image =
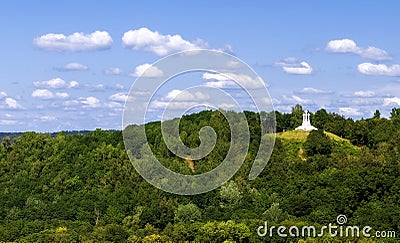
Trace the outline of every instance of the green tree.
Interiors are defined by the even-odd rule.
[[[379,110],[378,109],[374,112],[373,119],[380,119],[381,118],[381,114]]]
[[[183,205],[179,205],[175,212],[175,216],[174,218],[175,222],[190,223],[192,223],[201,219],[201,212],[199,208],[194,204],[192,203],[188,203],[190,204]]]
[[[400,119],[400,108],[392,108],[391,112],[390,113],[390,119]]]
[[[266,210],[263,214],[264,217],[268,222],[279,223],[289,218],[289,217],[288,213],[283,211],[279,206],[279,203],[272,203],[272,204],[269,209]]]
[[[291,129],[293,129],[302,124],[302,117],[304,112],[302,106],[299,104],[297,104],[293,107],[292,107],[290,123]]]
[[[304,147],[305,151],[308,156],[312,156],[318,154],[327,155],[331,153],[332,151],[332,142],[330,138],[321,130],[314,130],[309,133],[309,134],[305,143],[304,142]]]
[[[247,242],[251,234],[249,227],[243,223],[236,223],[231,220],[224,222],[209,222],[205,224],[200,228],[199,233],[196,237],[196,242],[222,242],[227,241],[243,242]]]
[[[221,206],[233,205],[237,205],[242,198],[243,197],[242,193],[239,188],[235,181],[234,182],[233,180],[226,183],[222,186],[221,187],[220,192],[221,202]]]

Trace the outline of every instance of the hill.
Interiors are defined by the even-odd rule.
[[[306,160],[306,156],[304,154],[304,143],[306,142],[307,138],[310,133],[309,131],[304,131],[294,130],[292,131],[281,132],[276,134],[276,138],[281,139],[283,144],[287,148],[287,152],[288,156],[293,157],[299,156],[302,160]],[[328,136],[333,142],[334,146],[333,148],[335,152],[349,155],[360,154],[360,147],[354,145],[347,139],[342,138],[330,132],[324,131],[324,134]]]
[[[55,135],[27,132],[16,138],[13,143],[3,142],[0,147],[0,242],[225,242],[304,242],[306,237],[280,237],[276,234],[268,238],[257,236],[257,229],[267,221],[270,226],[312,225],[318,228],[335,222],[338,215],[342,214],[347,216],[349,224],[363,226],[367,225],[376,230],[399,230],[400,214],[400,165],[398,161],[399,152],[396,148],[396,136],[381,142],[374,148],[353,146],[349,141],[327,133],[333,143],[331,150],[302,157],[298,155],[300,149],[307,144],[307,133],[288,132],[278,134],[272,155],[264,171],[254,181],[247,178],[257,152],[260,135],[258,114],[248,112],[247,116],[251,135],[249,150],[243,165],[231,180],[218,189],[200,195],[190,196],[179,196],[161,191],[148,183],[134,170],[126,154],[121,131],[106,131],[98,130],[85,134],[67,135],[63,133]],[[162,140],[160,122],[146,123],[148,141],[156,157],[170,169],[183,174],[195,174],[210,171],[221,163],[230,146],[230,128],[219,111],[205,111],[183,117],[180,124],[180,135],[185,144],[191,147],[199,146],[198,131],[208,125],[214,128],[218,136],[217,145],[208,157],[189,163],[170,152]],[[342,237],[333,238],[326,234],[321,238],[316,238],[314,242],[346,242],[350,241],[367,242],[397,242],[398,239],[389,239]],[[138,141],[135,153],[140,159],[142,141]],[[369,139],[385,136],[371,132],[377,136]]]

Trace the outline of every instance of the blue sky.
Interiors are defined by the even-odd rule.
[[[391,109],[400,105],[400,35],[397,30],[400,3],[394,1],[319,1],[190,1],[148,1],[144,2],[126,1],[66,1],[61,3],[50,1],[1,1],[0,6],[1,52],[0,65],[0,131],[50,131],[103,128],[120,129],[124,99],[137,76],[146,66],[171,53],[194,48],[205,48],[228,51],[250,65],[259,75],[267,86],[276,110],[287,113],[297,102],[313,112],[321,108],[353,118],[369,117],[379,108],[384,116],[388,116]],[[168,96],[182,88],[178,86],[160,95]],[[188,77],[188,84],[196,82]]]

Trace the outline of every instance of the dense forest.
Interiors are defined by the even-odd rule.
[[[6,136],[2,140],[0,148],[0,242],[265,242],[398,242],[400,238],[333,237],[327,234],[321,237],[299,237],[259,236],[256,230],[266,222],[274,226],[299,226],[312,225],[318,228],[330,224],[336,224],[337,215],[347,215],[347,225],[371,226],[374,231],[395,231],[400,235],[400,117],[400,109],[394,107],[389,119],[382,118],[377,110],[373,117],[356,121],[321,109],[311,115],[311,122],[320,130],[309,132],[292,131],[302,122],[303,108],[297,104],[290,113],[275,112],[277,129],[274,151],[265,169],[255,180],[248,180],[248,175],[257,152],[261,134],[259,114],[246,111],[251,137],[249,150],[243,165],[233,178],[218,189],[200,195],[184,196],[164,192],[151,185],[136,172],[128,158],[123,141],[122,131],[105,131],[99,129],[86,134],[69,134],[62,132],[55,135],[42,133],[26,132],[12,139]],[[180,123],[180,137],[186,145],[193,148],[199,146],[198,131],[205,126],[212,126],[217,134],[217,145],[208,156],[198,161],[189,162],[172,154],[163,142],[160,122],[153,122],[145,125],[148,142],[154,154],[166,167],[183,174],[199,174],[213,169],[223,160],[230,146],[230,132],[229,125],[220,111],[203,111],[199,113],[182,116]]]

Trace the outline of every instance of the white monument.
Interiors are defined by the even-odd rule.
[[[303,117],[302,125],[294,129],[296,130],[309,131],[314,130],[318,130],[317,128],[311,125],[310,118],[310,114],[307,109],[307,111],[304,112]]]

